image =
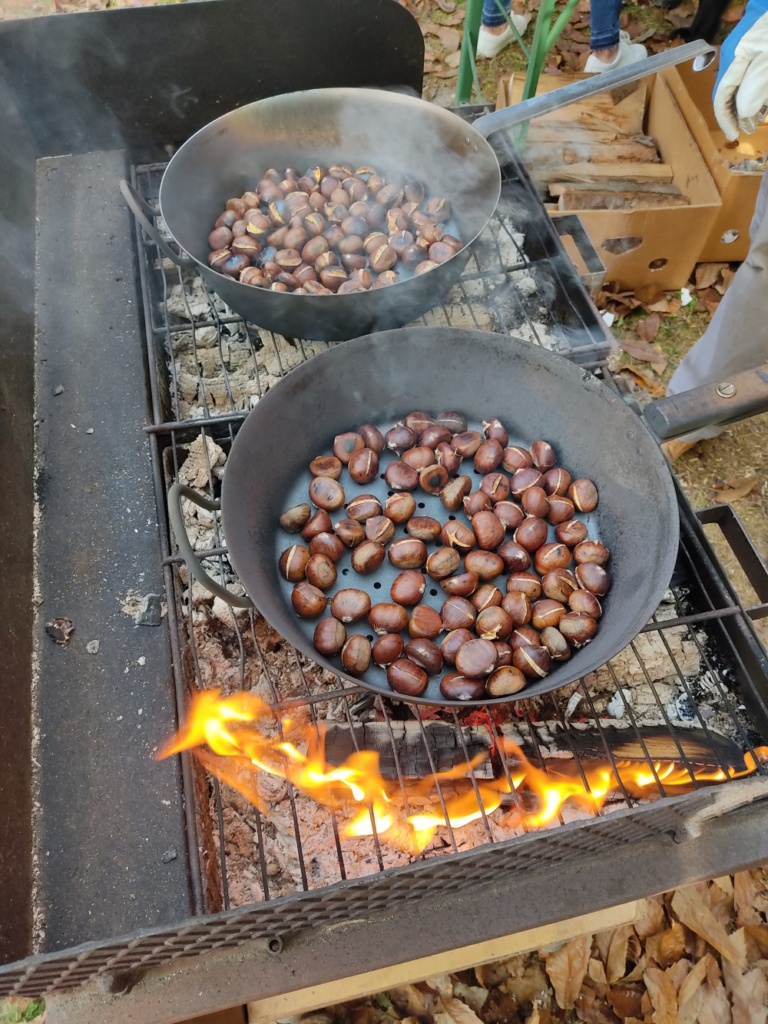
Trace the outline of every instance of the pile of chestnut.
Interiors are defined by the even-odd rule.
[[[600,600],[610,589],[609,550],[601,541],[589,538],[587,525],[577,514],[593,512],[599,502],[596,487],[588,478],[573,479],[548,441],[536,440],[528,447],[509,443],[508,430],[496,417],[471,430],[462,413],[448,410],[435,417],[414,411],[386,432],[369,423],[335,437],[332,452],[310,462],[309,502],[290,507],[280,518],[282,529],[302,536],[279,555],[279,572],[293,587],[291,601],[297,616],[317,620],[313,646],[325,657],[339,656],[344,671],[361,678],[373,664],[384,669],[391,689],[405,696],[422,696],[431,677],[441,675],[439,687],[444,700],[476,700],[513,695],[594,638],[602,612]],[[398,572],[386,596],[364,585],[386,559]],[[361,577],[359,585],[336,590],[339,564],[349,552],[352,569]],[[383,475],[390,493],[383,503],[373,493],[357,493]],[[433,495],[442,518],[420,514],[417,496]],[[445,596],[438,608],[422,602],[430,579]]]
[[[373,168],[341,164],[328,167],[314,166],[302,174],[291,167],[282,172],[270,167],[255,188],[227,201],[208,238],[211,251],[207,261],[212,268],[243,283],[276,291],[309,294],[355,293],[392,284],[406,277],[422,274],[451,258],[464,244],[445,227],[451,218],[451,204],[443,197],[428,198],[423,182],[401,175],[381,175]]]

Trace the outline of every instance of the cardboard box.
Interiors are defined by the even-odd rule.
[[[768,153],[768,124],[761,125],[752,135],[741,134],[737,148],[727,148],[725,138],[715,119],[712,96],[717,72],[718,60],[702,71],[694,72],[690,64],[680,66],[678,82],[669,84],[720,192],[722,205],[703,247],[700,257],[700,262],[743,261],[746,257],[749,245],[749,228],[763,171],[732,171],[731,166],[745,159],[762,160]]]
[[[630,210],[586,210],[576,211],[607,270],[606,279],[622,288],[635,289],[645,285],[654,285],[666,290],[678,289],[686,285],[720,211],[720,195],[697,143],[677,102],[677,93],[686,93],[673,67],[666,72],[638,83],[647,95],[642,130],[655,141],[663,163],[672,168],[672,182],[688,200],[688,206],[657,208],[642,205],[642,193],[638,193],[638,206]],[[497,107],[518,102],[522,94],[523,76],[507,76],[499,83]],[[545,75],[540,80],[538,92],[550,91],[585,76]],[[578,105],[572,105],[569,109],[575,123],[579,118]],[[563,111],[541,118],[542,124],[547,117],[563,119]],[[554,218],[558,215],[557,210],[549,210]],[[529,171],[535,162],[528,160]]]

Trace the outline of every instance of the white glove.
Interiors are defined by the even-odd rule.
[[[743,19],[727,39],[722,48],[720,70],[714,92],[714,110],[718,123],[729,141],[737,141],[740,131],[752,133],[765,115],[764,107],[768,107],[768,17],[765,0],[753,0],[748,6]]]

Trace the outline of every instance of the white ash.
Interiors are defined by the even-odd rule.
[[[216,481],[223,479],[226,454],[222,447],[215,442],[207,435],[201,433],[195,440],[188,445],[182,446],[188,456],[180,468],[179,475],[180,481],[190,486],[200,490],[206,489]]]

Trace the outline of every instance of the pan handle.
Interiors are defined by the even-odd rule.
[[[706,426],[715,425],[726,425],[768,411],[768,362],[759,367],[733,376],[726,380],[709,384],[661,399],[646,406],[644,414],[647,423],[661,440],[671,439]]]
[[[590,79],[586,79],[482,116],[471,124],[486,138],[499,130],[505,130],[537,117],[604,91],[611,91],[688,60],[694,60],[694,70],[699,71],[708,66],[716,55],[715,49],[703,40],[697,40],[611,71],[593,75]]]
[[[181,256],[170,247],[167,242],[159,233],[150,218],[157,215],[159,211],[150,206],[136,191],[127,180],[122,179],[119,186],[122,194],[132,213],[141,226],[165,256],[172,260],[179,268],[194,268],[197,264],[190,258]]]
[[[176,482],[170,487],[168,507],[169,518],[177,544],[191,574],[213,594],[225,601],[228,605],[252,610],[254,606],[249,597],[236,595],[210,577],[203,567],[188,538],[184,524],[181,509],[181,499],[186,498],[207,511],[220,511],[220,501],[208,498],[186,485]]]

